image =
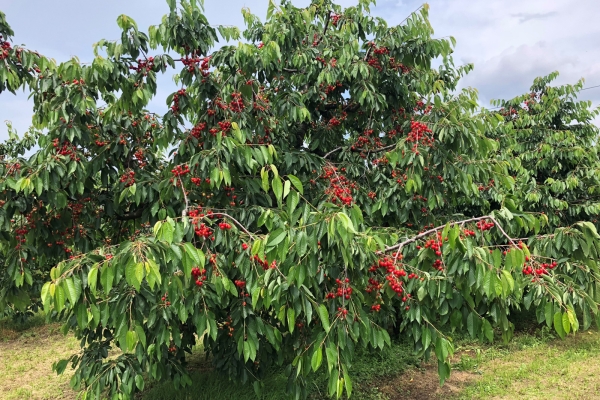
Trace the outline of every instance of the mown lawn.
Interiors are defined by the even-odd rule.
[[[432,364],[421,364],[411,353],[408,344],[395,343],[393,347],[382,352],[361,352],[353,365],[355,400],[447,399],[600,399],[600,332],[591,331],[569,336],[566,340],[557,340],[545,329],[518,334],[509,345],[497,344],[488,347],[469,340],[457,340],[453,375],[441,389],[437,379],[437,367]],[[56,376],[51,370],[52,362],[78,351],[78,343],[73,337],[61,335],[58,324],[45,324],[43,317],[37,316],[24,325],[14,324],[6,320],[0,322],[0,399],[75,399],[77,394],[69,388],[70,375]],[[138,399],[143,400],[182,400],[186,399],[229,400],[285,400],[286,377],[276,371],[264,381],[265,386],[261,397],[256,396],[251,386],[235,385],[213,372],[210,365],[200,352],[192,358],[190,366],[194,383],[192,387],[177,391],[168,383],[151,385]],[[311,400],[326,400],[324,375],[317,375],[312,385]]]

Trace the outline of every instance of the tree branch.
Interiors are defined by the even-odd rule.
[[[123,215],[117,215],[117,220],[120,221],[124,221],[133,220],[141,217],[143,213],[143,211],[149,206],[146,204],[136,210]]]
[[[254,240],[256,237],[249,231],[237,220],[230,215],[225,213],[216,212],[212,212],[211,215],[220,216],[222,216],[230,219],[244,232],[248,235]]]
[[[418,240],[444,229],[446,225],[445,224],[426,231],[395,245],[386,247],[385,250],[376,252],[377,256],[383,254],[396,250],[398,251],[397,255],[401,251],[403,247]],[[486,215],[486,216],[472,218],[452,223],[453,225],[460,224],[462,225],[466,223],[478,221],[483,220],[491,220],[500,231],[502,235],[506,237],[513,246],[517,246],[513,238],[510,237],[493,216]]]
[[[397,144],[391,144],[393,145],[386,146],[379,148],[365,151],[366,154],[378,153],[384,151],[391,149],[397,146]],[[332,150],[324,155],[323,158],[327,158],[332,154],[342,149],[343,149],[343,147],[339,147]],[[358,149],[351,149],[351,152],[363,152],[362,150]]]
[[[182,181],[180,177],[179,176],[179,180],[184,197],[185,203],[185,207],[183,211],[182,212],[182,217],[183,217],[187,216],[189,205],[188,199],[186,193],[185,188]]]

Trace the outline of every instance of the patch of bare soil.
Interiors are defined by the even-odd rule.
[[[430,400],[454,397],[469,383],[478,378],[479,374],[461,371],[452,371],[450,378],[445,382],[443,386],[440,386],[436,364],[426,363],[417,368],[405,371],[404,373],[392,379],[379,383],[379,391],[391,400]]]

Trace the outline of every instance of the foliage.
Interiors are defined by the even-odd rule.
[[[239,383],[251,381],[260,393],[261,379],[272,366],[282,366],[289,377],[288,392],[295,398],[305,397],[311,373],[326,369],[330,396],[352,395],[351,366],[355,348],[380,349],[390,344],[390,333],[398,332],[414,341],[419,356],[438,358],[441,383],[449,376],[453,343],[443,332],[459,330],[492,342],[496,329],[507,342],[515,329],[508,318],[512,310],[536,308],[539,321],[553,326],[561,337],[579,328],[578,311],[586,329],[598,314],[598,252],[597,129],[589,121],[598,112],[574,98],[581,85],[549,88],[552,76],[535,82],[527,108],[521,97],[503,104],[503,113],[480,112],[475,90],[456,91],[458,81],[472,66],[455,67],[451,57],[454,39],[434,39],[426,5],[395,27],[369,15],[369,1],[344,9],[326,0],[316,0],[302,10],[284,0],[279,8],[271,1],[266,23],[243,9],[246,29],[210,26],[196,0],[168,1],[169,13],[145,34],[127,15],[118,17],[122,40],[97,42],[95,61],[85,66],[75,58],[59,65],[36,53],[10,44],[11,31],[0,13],[3,61],[0,65],[0,91],[28,86],[34,99],[34,128],[26,141],[6,144],[1,167],[0,249],[4,258],[0,291],[0,309],[25,311],[30,305],[40,304],[81,340],[83,352],[54,365],[59,374],[70,364],[77,370],[71,382],[87,398],[129,398],[149,380],[172,379],[176,387],[191,384],[185,368],[187,354],[200,342],[217,368]],[[157,93],[157,74],[173,70],[180,89],[166,97],[170,110],[161,117],[146,110],[149,102]],[[245,41],[215,49],[217,39]],[[107,357],[115,345],[123,351],[117,358]]]

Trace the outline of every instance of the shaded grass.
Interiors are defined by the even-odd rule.
[[[193,386],[176,391],[171,382],[159,384],[146,391],[141,397],[144,400],[160,400],[164,399],[183,400],[193,399],[204,400],[279,400],[287,398],[286,392],[287,378],[281,370],[277,370],[263,380],[264,386],[260,396],[256,395],[252,386],[235,384],[222,375],[212,370],[209,362],[199,359],[203,354],[195,354],[190,362],[192,373]],[[394,342],[392,347],[379,351],[358,350],[353,364],[350,370],[353,380],[353,398],[364,400],[379,400],[388,398],[377,388],[378,383],[399,375],[408,368],[419,362],[412,354],[411,347],[406,343]],[[327,380],[325,375],[326,365],[323,365],[309,385],[311,389],[310,399],[317,400],[328,399],[326,386]]]

